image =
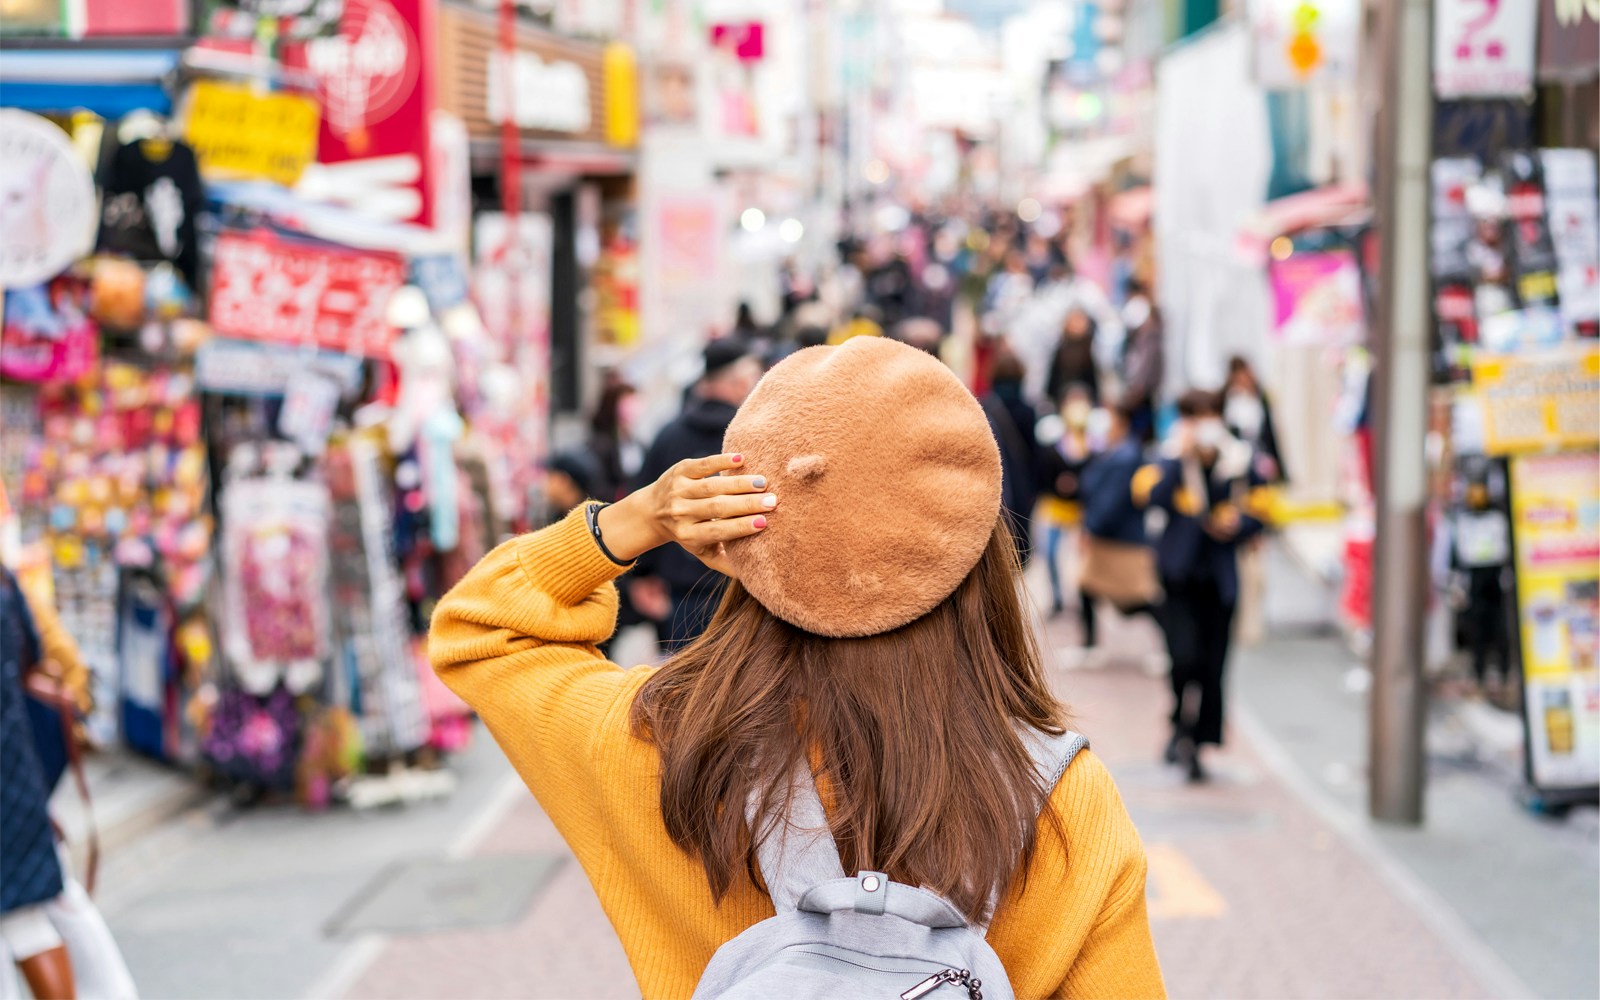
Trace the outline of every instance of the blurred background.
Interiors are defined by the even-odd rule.
[[[8,756],[4,803],[47,789],[73,874],[52,904],[84,997],[629,997],[638,991],[583,872],[487,736],[426,666],[431,605],[487,549],[592,497],[614,499],[672,447],[709,451],[762,369],[803,346],[890,335],[937,354],[983,399],[1006,459],[1006,492],[1055,686],[1114,773],[1150,853],[1150,911],[1169,988],[1176,997],[1594,997],[1600,994],[1600,295],[1596,173],[1600,4],[1575,0],[0,0],[0,555],[26,595],[43,654],[6,653],[6,744],[43,773],[29,793]],[[1267,530],[1225,552],[1237,593],[1212,644],[1228,657],[1226,744],[1206,756],[1165,763],[1172,625],[1141,593],[1171,525],[1133,506],[1096,521],[1098,471],[1191,453],[1195,441],[1242,455],[1239,506]],[[716,584],[665,557],[628,580],[614,660],[651,663],[699,628]],[[0,997],[27,995],[5,961]]]

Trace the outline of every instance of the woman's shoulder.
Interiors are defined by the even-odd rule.
[[[1054,786],[1048,800],[1048,811],[1040,820],[1036,861],[1072,874],[1074,878],[1100,883],[1106,892],[1134,877],[1142,877],[1145,860],[1143,845],[1109,769],[1090,748],[1079,752]]]

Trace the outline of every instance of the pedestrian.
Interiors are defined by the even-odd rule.
[[[1081,525],[1082,475],[1092,458],[1089,436],[1089,424],[1092,411],[1088,389],[1080,384],[1067,388],[1057,421],[1040,421],[1043,464],[1038,514],[1044,525],[1045,556],[1052,597],[1052,615],[1060,615],[1065,609],[1065,590],[1060,565],[1060,552],[1067,535]],[[1085,593],[1080,593],[1080,621],[1084,647],[1096,646],[1096,623],[1093,604]]]
[[[1220,401],[1215,393],[1193,390],[1182,395],[1167,454],[1146,474],[1142,470],[1135,483],[1136,498],[1148,487],[1147,503],[1166,512],[1167,521],[1157,544],[1157,564],[1164,596],[1158,613],[1171,661],[1171,683],[1174,701],[1166,760],[1183,765],[1191,782],[1205,780],[1200,748],[1223,743],[1224,675],[1239,592],[1236,549],[1262,530],[1260,478],[1252,467],[1250,448],[1230,435],[1222,420]]]
[[[695,386],[681,414],[662,429],[648,449],[635,482],[636,490],[653,482],[680,460],[719,452],[725,430],[741,403],[746,399],[762,375],[762,364],[743,340],[724,338],[710,342],[704,350],[704,374]],[[709,622],[721,594],[723,580],[677,544],[657,548],[642,559],[630,588],[635,605],[643,612],[666,611],[663,633],[669,652],[698,636]]]
[[[886,935],[915,931],[907,948],[988,932],[978,961],[928,980],[922,972],[873,974],[890,996],[962,981],[972,997],[998,987],[996,954],[1017,996],[1162,996],[1146,910],[1144,852],[1105,766],[1066,729],[1066,711],[1050,692],[1029,623],[1010,531],[1000,516],[1000,454],[979,405],[954,374],[927,355],[885,338],[863,338],[792,356],[774,369],[728,428],[725,452],[676,464],[643,490],[501,546],[438,604],[429,650],[440,676],[478,711],[577,855],[621,939],[645,997],[689,997],[709,964],[722,975],[739,952],[714,953],[737,937],[742,953],[818,925],[830,941],[848,921],[857,958],[883,953]],[[660,666],[623,671],[594,652],[613,625],[612,579],[643,554],[675,540],[732,580],[709,631]],[[741,995],[774,996],[803,982],[816,995],[861,995],[865,970],[823,945],[800,964],[764,968]],[[970,978],[975,965],[990,969],[981,985]]]
[[[1153,552],[1146,533],[1144,507],[1134,497],[1134,481],[1144,461],[1139,441],[1132,431],[1132,415],[1127,408],[1117,404],[1106,409],[1105,438],[1081,473],[1080,484],[1083,530],[1078,586],[1083,604],[1091,610],[1099,599],[1111,603],[1121,614],[1130,615],[1151,610],[1160,593]]]
[[[35,997],[71,999],[77,995],[72,966],[65,942],[50,916],[48,905],[66,892],[67,880],[58,853],[47,804],[58,774],[50,775],[38,749],[42,741],[56,739],[57,732],[36,732],[28,705],[30,692],[47,687],[81,711],[88,708],[87,672],[71,640],[50,609],[41,604],[43,629],[37,623],[32,609],[11,571],[0,565],[0,730],[6,735],[0,742],[0,873],[0,939]],[[55,677],[46,673],[46,662],[56,669]]]
[[[1223,417],[1230,433],[1251,447],[1257,472],[1267,483],[1280,484],[1287,480],[1273,420],[1271,404],[1248,360],[1237,355],[1229,359],[1227,377],[1224,387]]]
[[[1132,431],[1141,444],[1148,444],[1154,440],[1156,430],[1155,413],[1162,382],[1165,376],[1164,332],[1160,311],[1153,301],[1148,288],[1139,279],[1130,279],[1128,297],[1123,307],[1122,321],[1126,333],[1121,355],[1122,393],[1120,401],[1132,414]]]
[[[1096,325],[1082,306],[1073,306],[1067,315],[1051,361],[1045,392],[1054,406],[1059,407],[1064,404],[1068,387],[1078,385],[1087,390],[1090,406],[1099,406],[1101,395],[1099,374],[1095,353]]]
[[[1039,496],[1044,465],[1036,437],[1038,411],[1024,395],[1025,368],[1017,356],[1002,346],[995,358],[991,372],[989,389],[980,401],[1000,449],[1003,481],[1002,506],[1020,559],[1025,566],[1031,557],[1032,515]]]
[[[629,484],[642,466],[644,449],[635,437],[639,399],[635,387],[613,373],[609,376],[590,420],[589,449],[600,465],[601,478],[593,498],[610,501],[626,494]]]

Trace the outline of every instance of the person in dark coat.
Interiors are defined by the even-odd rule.
[[[26,702],[24,679],[43,657],[40,636],[22,592],[10,571],[0,567],[0,874],[0,933],[35,997],[75,996],[71,966],[64,943],[41,905],[62,894],[65,883],[47,810],[50,791],[36,746]]]
[[[1035,433],[1039,412],[1024,397],[1025,368],[1021,361],[1006,348],[997,355],[991,370],[991,388],[980,400],[1000,449],[1002,464],[1002,503],[1020,560],[1026,565],[1031,555],[1031,527],[1033,511],[1038,499],[1044,472]]]
[[[1054,352],[1046,384],[1046,394],[1058,410],[1064,403],[1067,389],[1075,384],[1087,388],[1091,405],[1098,406],[1101,399],[1100,380],[1094,353],[1096,324],[1083,308],[1073,307],[1064,321],[1062,334]]]
[[[647,450],[633,489],[640,489],[654,482],[678,461],[719,453],[728,424],[763,374],[763,366],[746,340],[724,338],[708,343],[704,353],[704,372],[680,415],[664,427]],[[697,637],[705,630],[720,600],[725,579],[674,543],[653,550],[638,561],[635,580],[630,585],[632,601],[646,615],[657,609],[665,613],[665,644],[669,653]]]
[[[1149,444],[1155,437],[1155,420],[1158,398],[1165,375],[1164,329],[1160,311],[1153,301],[1150,290],[1140,281],[1130,280],[1122,317],[1126,334],[1121,359],[1123,395],[1120,401],[1131,412],[1133,434],[1141,444]]]
[[[1167,512],[1167,524],[1157,544],[1157,566],[1165,597],[1158,611],[1170,658],[1174,706],[1171,716],[1173,730],[1166,755],[1169,762],[1184,764],[1191,782],[1205,780],[1199,752],[1205,744],[1220,745],[1223,738],[1223,679],[1239,592],[1236,549],[1263,529],[1261,479],[1251,464],[1251,448],[1230,435],[1222,421],[1220,401],[1214,393],[1191,391],[1179,399],[1179,420],[1168,443],[1167,455],[1148,472],[1142,469],[1135,479],[1135,501],[1147,487],[1147,504]]]

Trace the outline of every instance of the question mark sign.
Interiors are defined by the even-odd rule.
[[[1462,35],[1456,49],[1456,58],[1464,60],[1470,59],[1473,53],[1472,37],[1492,22],[1498,13],[1502,0],[1482,0],[1484,7],[1480,15],[1462,26]],[[1484,56],[1491,61],[1497,61],[1502,58],[1504,51],[1501,41],[1494,38],[1484,48]]]

